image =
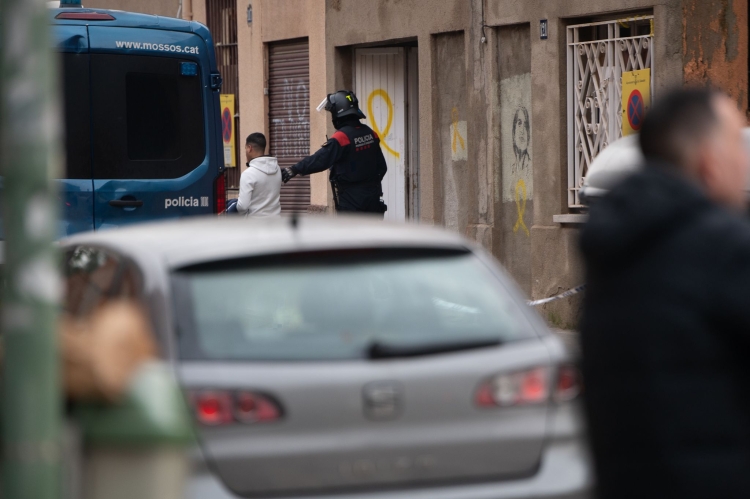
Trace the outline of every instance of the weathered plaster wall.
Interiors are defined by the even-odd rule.
[[[252,0],[253,21],[249,26],[246,21],[247,16],[238,16],[238,53],[240,106],[239,110],[240,118],[239,142],[242,147],[240,166],[243,172],[246,168],[245,161],[244,146],[245,138],[251,133],[259,131],[264,133],[268,138],[267,119],[267,99],[264,93],[266,73],[265,52],[263,42],[265,2],[261,0]],[[247,8],[246,0],[237,0],[238,13]]]
[[[465,233],[469,222],[468,206],[472,203],[473,199],[470,181],[472,174],[469,167],[468,154],[472,147],[472,141],[467,132],[467,104],[465,42],[465,36],[463,31],[436,35],[433,40],[433,47],[434,72],[433,79],[438,97],[434,101],[437,126],[435,132],[438,139],[434,143],[434,156],[438,167],[433,174],[438,178],[437,187],[440,191],[438,198],[442,208],[438,218],[445,227],[460,233]]]
[[[521,288],[530,295],[532,290],[531,253],[531,229],[533,221],[533,204],[534,200],[533,179],[534,165],[532,161],[535,135],[531,114],[532,105],[530,25],[525,24],[497,28],[497,40],[499,95],[499,108],[493,124],[500,132],[500,162],[492,162],[495,179],[494,206],[500,222],[500,231],[493,251],[504,263]],[[543,145],[543,137],[539,140]]]
[[[578,226],[554,224],[553,215],[567,213],[567,78],[566,27],[570,24],[652,11],[655,17],[655,99],[662,90],[683,82],[682,29],[683,0],[563,0],[552,2],[541,0],[510,1],[485,0],[483,20],[481,0],[381,0],[373,3],[353,0],[327,0],[327,58],[334,66],[328,78],[329,87],[339,87],[351,81],[350,48],[357,45],[386,44],[416,37],[419,45],[420,104],[420,218],[423,223],[443,224],[473,238],[499,257],[533,298],[545,297],[579,284],[584,279],[577,251]],[[503,60],[497,56],[503,45],[495,29],[482,29],[483,24],[494,27],[529,25],[527,39],[511,52],[520,50],[529,66],[531,151],[530,156],[533,202],[527,200],[524,221],[529,233],[525,248],[514,247],[510,235],[519,215],[515,201],[502,203],[503,173],[503,115],[507,121],[508,111],[502,107]],[[455,84],[466,88],[468,152],[464,167],[457,169],[458,162],[445,162],[450,144],[446,144],[445,128],[454,120],[445,118],[450,101],[457,98],[445,88],[455,76],[446,70],[446,50],[439,47],[447,33],[463,31],[466,80]],[[577,314],[577,300],[567,300],[544,307],[541,312],[557,325],[574,326]],[[549,39],[539,40],[539,19],[549,20]]]
[[[83,0],[83,7],[121,10],[176,18],[180,4],[179,0]]]
[[[188,8],[185,11],[184,16],[188,16],[192,15],[192,19],[205,25],[207,24],[207,6],[205,0],[184,0],[185,2],[189,2]]]
[[[739,0],[685,0],[683,7],[683,25],[682,50],[685,82],[689,84],[708,84],[721,88],[737,100],[742,109],[747,109],[748,99],[748,26],[747,22],[748,10],[748,2]]]
[[[595,0],[547,2],[540,0],[529,0],[524,2],[488,1],[486,12],[486,24],[494,26],[512,25],[524,22],[531,22],[531,88],[532,98],[531,121],[533,127],[534,147],[531,155],[533,167],[533,219],[530,231],[531,296],[536,299],[550,296],[580,284],[585,279],[577,247],[578,226],[553,223],[553,215],[567,213],[567,82],[566,27],[571,24],[646,12],[652,9],[655,17],[655,82],[654,95],[657,99],[660,92],[683,81],[683,72],[680,42],[682,29],[680,0],[650,1]],[[576,326],[581,297],[555,302],[538,309],[554,325],[566,327]],[[539,19],[548,19],[549,35],[547,41],[539,38]],[[521,272],[510,268],[515,275]]]
[[[247,0],[238,0],[239,14],[238,19],[239,73],[241,98],[240,117],[240,137],[244,138],[252,132],[260,131],[268,135],[268,105],[264,90],[267,86],[267,43],[307,37],[310,45],[310,152],[314,152],[325,141],[327,120],[325,115],[314,110],[326,94],[325,23],[325,0],[252,0],[253,10],[253,23],[249,27],[246,21]],[[328,185],[326,172],[311,176],[311,204],[315,206],[326,206]]]
[[[328,75],[328,89],[352,88],[352,75],[351,46],[389,41],[397,43],[402,40],[416,38],[418,45],[419,101],[420,195],[420,220],[425,223],[436,223],[436,219],[442,219],[443,211],[438,194],[442,190],[441,181],[435,174],[439,160],[435,157],[434,138],[438,136],[433,100],[437,96],[433,89],[433,54],[432,35],[436,34],[461,31],[470,26],[470,0],[385,0],[369,2],[354,0],[327,0],[326,18],[327,58],[334,66]]]

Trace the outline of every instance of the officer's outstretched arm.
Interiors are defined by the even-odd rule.
[[[308,175],[324,171],[331,167],[334,163],[341,159],[344,153],[344,148],[337,139],[333,138],[327,142],[317,151],[312,155],[305,158],[290,168],[294,173],[300,175]]]

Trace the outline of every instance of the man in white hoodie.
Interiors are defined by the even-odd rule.
[[[245,149],[248,168],[241,174],[239,195],[237,203],[237,212],[249,216],[279,216],[281,211],[280,204],[280,192],[282,175],[276,158],[265,155],[266,139],[262,133],[253,133],[247,137]]]

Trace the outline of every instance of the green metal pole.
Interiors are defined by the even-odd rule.
[[[56,230],[56,199],[53,194],[51,178],[62,158],[59,141],[60,123],[58,108],[57,59],[52,55],[46,0],[0,0],[0,120],[0,166],[4,179],[2,191],[5,238],[5,285],[2,310],[2,327],[4,346],[2,381],[2,421],[3,461],[2,478],[4,499],[48,499],[60,497],[60,447],[61,405],[59,363],[54,329],[61,286],[53,243]]]

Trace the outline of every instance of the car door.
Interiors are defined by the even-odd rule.
[[[95,225],[96,229],[163,218],[175,218],[214,212],[211,200],[213,181],[208,162],[205,120],[203,75],[196,59],[185,55],[152,51],[102,51],[99,47],[112,39],[112,35],[103,35],[108,29],[91,27],[92,42],[91,69],[93,112],[93,162],[95,197]],[[108,28],[124,39],[147,38],[153,30]],[[182,46],[188,43],[205,46],[200,38],[190,34],[180,33]],[[159,47],[165,44],[148,43],[148,47]]]
[[[90,60],[87,30],[85,26],[58,26],[53,29],[56,48],[60,53],[62,100],[65,154],[64,168],[59,168],[54,172],[58,186],[58,195],[60,202],[59,235],[63,236],[93,229],[93,187],[91,153],[90,78]]]

